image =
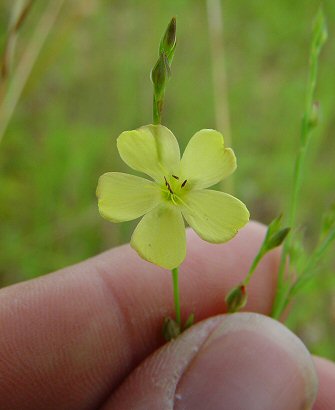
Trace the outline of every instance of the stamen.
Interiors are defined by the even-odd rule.
[[[173,194],[173,192],[170,185],[167,181],[166,177],[164,175],[165,184],[167,187],[170,193]]]
[[[184,180],[184,181],[181,186],[182,189],[186,184],[187,182],[187,180]]]
[[[171,176],[177,180],[179,180],[179,177],[178,176],[171,174],[173,175]]]

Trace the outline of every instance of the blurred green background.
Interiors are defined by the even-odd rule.
[[[216,24],[208,16],[206,0],[133,1],[129,0],[46,1],[36,0],[17,36],[12,82],[3,91],[2,99],[12,93],[16,86],[15,70],[25,52],[31,48],[35,30],[43,28],[50,32],[27,80],[0,145],[0,285],[4,286],[49,272],[74,263],[129,240],[134,223],[115,225],[106,222],[98,215],[95,194],[97,179],[105,171],[127,169],[117,155],[115,142],[119,133],[151,122],[152,94],[149,72],[156,60],[159,40],[171,16],[177,16],[178,44],[172,69],[173,74],[167,90],[164,122],[178,137],[183,149],[194,132],[202,128],[216,128],[215,111],[220,89],[213,82],[211,46],[221,55],[220,42],[214,44],[209,35],[209,25]],[[253,219],[268,223],[271,219],[287,209],[294,160],[298,145],[300,122],[303,110],[312,22],[320,2],[315,0],[284,0],[240,2],[225,0],[219,3],[222,9],[226,83],[234,150],[240,163],[234,181],[236,195],[248,205]],[[312,246],[315,241],[323,210],[334,201],[335,107],[335,8],[333,0],[323,2],[329,29],[329,38],[321,55],[317,95],[321,103],[322,120],[313,137],[303,189],[299,218],[308,246]],[[311,351],[335,359],[335,297],[334,258],[331,254],[318,276],[295,302],[288,324],[306,343]],[[7,0],[0,3],[0,48],[3,52],[9,22],[14,2]],[[57,17],[54,5],[58,4],[62,6]]]

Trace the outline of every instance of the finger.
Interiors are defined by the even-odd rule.
[[[173,314],[173,303],[170,273],[140,259],[128,245],[110,251],[77,265],[38,279],[3,289],[0,293],[0,378],[0,408],[49,408],[68,408],[70,402],[73,408],[80,409],[84,405],[93,408],[142,360],[163,343],[161,332],[162,317]],[[256,253],[264,236],[265,227],[252,222],[232,241],[224,245],[209,245],[188,231],[188,256],[180,272],[182,311],[187,315],[193,311],[198,320],[223,311],[225,293],[242,278]],[[269,312],[274,291],[275,275],[278,258],[273,254],[264,258],[250,284],[250,300],[247,309],[265,313]]]
[[[313,410],[331,410],[335,409],[335,364],[328,360],[318,357],[314,357],[314,359],[319,379],[319,389],[316,401],[313,407]]]
[[[171,409],[215,410],[219,409],[282,410],[310,409],[317,393],[317,377],[312,358],[301,341],[283,325],[265,316],[253,313],[239,313],[233,315],[211,318],[199,324],[173,342],[165,345],[142,363],[121,386],[104,406],[103,410],[115,409],[122,410]]]

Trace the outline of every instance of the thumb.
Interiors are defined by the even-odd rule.
[[[175,340],[165,345],[142,363],[125,381],[105,405],[104,409],[135,410],[149,410],[215,409],[282,410],[311,409],[317,393],[317,378],[313,363],[309,353],[301,341],[282,324],[263,315],[252,313],[238,313],[231,315],[225,315],[211,318],[196,325]]]

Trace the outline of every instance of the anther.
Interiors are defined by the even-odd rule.
[[[187,182],[187,180],[184,180],[184,181],[181,186],[182,189],[186,184]]]
[[[177,180],[179,180],[179,177],[175,175],[173,175],[171,176]]]
[[[167,187],[170,193],[173,194],[173,192],[171,188],[169,183],[168,183],[166,178],[164,175],[165,184]]]

